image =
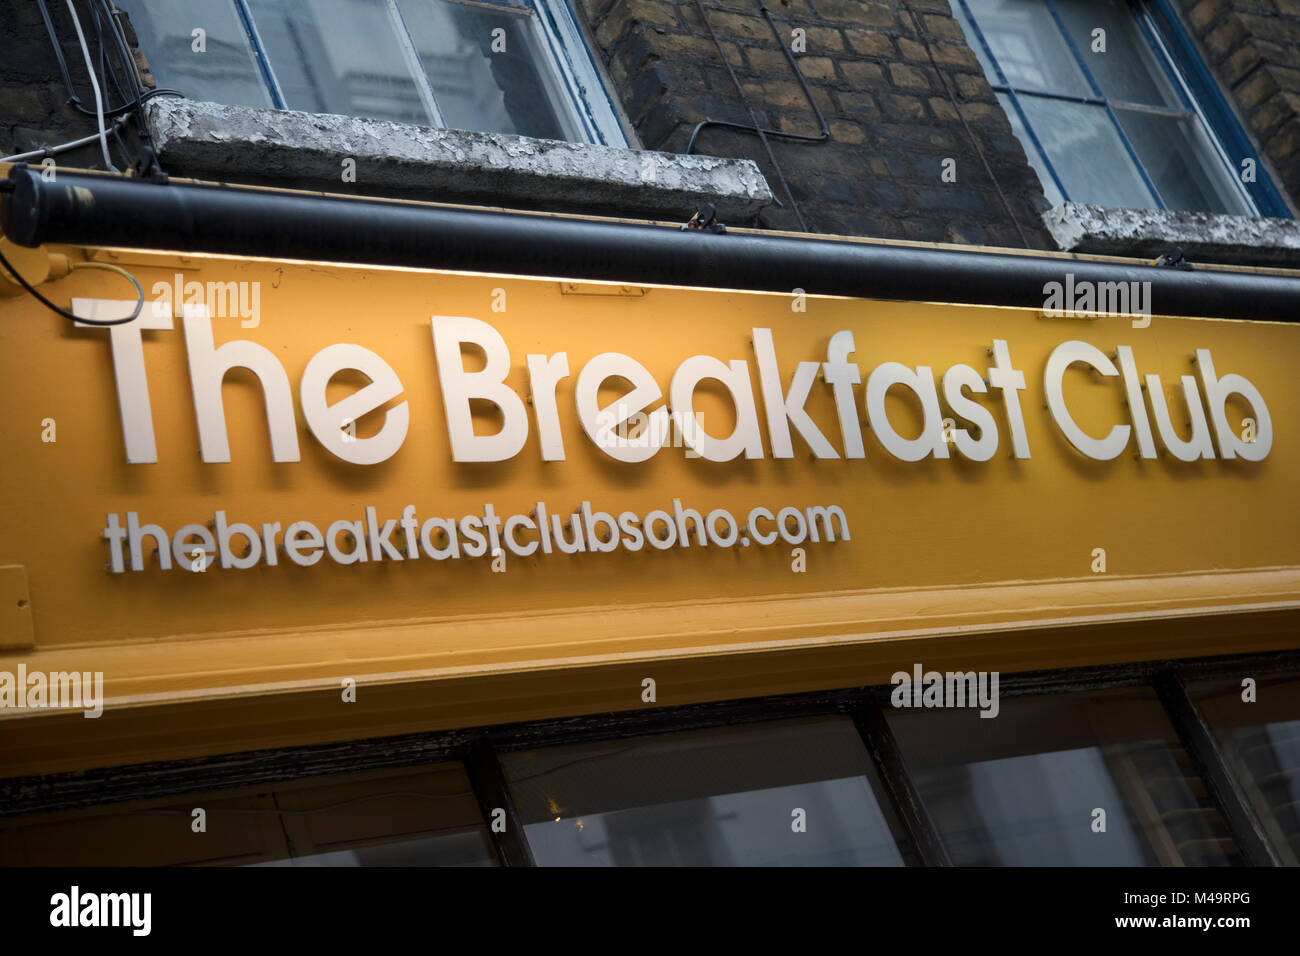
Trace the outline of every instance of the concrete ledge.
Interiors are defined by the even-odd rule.
[[[704,202],[715,204],[720,221],[742,223],[774,201],[770,188],[754,161],[634,150],[488,133],[431,128],[349,116],[251,108],[159,96],[146,103],[147,119],[165,170],[178,175],[237,182],[466,203],[685,221]],[[343,159],[356,161],[356,183],[343,182]]]
[[[1296,267],[1300,266],[1300,224],[1293,220],[1097,206],[1079,203],[1065,203],[1044,212],[1044,222],[1063,251],[1154,259],[1171,246],[1180,246],[1190,262]]]

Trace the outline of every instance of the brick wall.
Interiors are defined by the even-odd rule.
[[[782,44],[791,48],[795,29],[802,29],[806,47],[795,56],[829,127],[829,141],[811,144],[771,139],[770,144],[807,228],[812,232],[1053,249],[1038,215],[1045,204],[1039,184],[945,0],[769,0]],[[750,116],[693,0],[576,0],[620,98],[647,148],[683,152],[694,126],[705,117],[749,125]],[[1211,67],[1234,98],[1289,195],[1300,196],[1300,0],[1177,0]],[[0,3],[0,35],[5,36],[5,56],[0,59],[0,156],[85,136],[95,122],[71,108],[36,3]],[[815,136],[820,127],[761,9],[760,0],[703,0],[708,17],[760,122],[773,129]],[[696,152],[754,159],[786,207],[762,213],[758,225],[798,231],[798,219],[760,140],[753,134],[708,126],[697,135]],[[65,5],[53,2],[49,8],[79,91],[89,105],[81,54]],[[58,157],[62,165],[103,167],[97,142]],[[942,175],[945,159],[955,161],[956,182],[944,182]],[[137,148],[129,123],[123,134],[130,150]]]
[[[1198,41],[1207,62],[1221,84],[1232,95],[1258,145],[1277,172],[1281,187],[1292,197],[1300,197],[1300,0],[1177,0],[1187,24]]]
[[[67,91],[36,2],[0,2],[0,34],[4,39],[4,55],[0,57],[0,157],[82,138],[97,129],[95,117],[82,115],[69,103]],[[59,1],[46,3],[77,91],[87,109],[94,109],[94,96],[86,80],[84,59],[67,6]],[[98,141],[58,155],[58,165],[99,169],[105,168],[100,145]],[[133,155],[138,146],[130,121],[120,133]],[[87,4],[77,5],[83,28],[89,38],[92,32]],[[110,137],[113,160],[120,168],[126,161]],[[111,106],[121,103],[114,90]]]
[[[1054,248],[1038,217],[1044,202],[1037,181],[944,0],[788,0],[772,0],[772,12],[787,48],[796,27],[805,30],[806,49],[795,56],[829,125],[830,141],[813,145],[772,139],[770,144],[809,231],[908,239]],[[751,119],[692,0],[575,0],[584,11],[616,90],[648,148],[684,152],[693,126],[706,117],[749,125]],[[35,3],[0,5],[0,33],[6,36],[7,55],[0,63],[0,150],[7,154],[80,137],[94,130],[94,121],[66,105],[66,92]],[[765,126],[792,133],[818,134],[820,127],[756,0],[707,0],[706,10],[741,84]],[[785,207],[764,214],[758,225],[799,231],[799,220],[760,141],[753,135],[710,126],[699,133],[696,152],[751,158],[758,162]],[[49,5],[78,89],[89,106],[81,54],[64,4]],[[60,155],[59,164],[103,168],[97,143]],[[956,112],[961,111],[1006,197],[1005,205]],[[956,183],[942,181],[944,159],[955,160]]]
[[[786,47],[793,47],[794,29],[803,29],[807,47],[795,56],[830,129],[829,141],[815,145],[770,139],[771,147],[810,232],[1054,249],[1041,224],[1040,210],[1046,206],[1040,185],[945,0],[772,0],[771,11]],[[647,148],[684,152],[695,124],[706,118],[751,124],[750,117],[693,0],[578,0],[625,107]],[[705,10],[740,83],[764,127],[787,132],[817,134],[820,126],[757,0],[704,0]],[[709,126],[699,133],[696,152],[754,158],[787,208],[762,213],[760,225],[797,231],[799,223],[760,140],[754,135]],[[944,160],[955,160],[956,182],[943,181]],[[980,152],[997,179],[991,179]]]

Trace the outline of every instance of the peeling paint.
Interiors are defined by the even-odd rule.
[[[330,190],[340,188],[339,164],[342,157],[353,157],[364,172],[359,185],[384,193],[454,200],[465,197],[524,207],[686,219],[702,202],[713,202],[721,219],[746,220],[773,203],[771,189],[752,160],[637,151],[500,134],[429,128],[358,117],[260,109],[161,96],[145,104],[149,122],[163,165],[172,173],[212,179],[284,179],[285,184]],[[654,182],[641,179],[644,156],[654,156]]]
[[[1292,220],[1223,215],[1207,213],[1106,207],[1079,203],[1064,203],[1044,212],[1044,222],[1062,251],[1154,259],[1171,246],[1180,246],[1189,262],[1196,262],[1300,268],[1300,223]]]

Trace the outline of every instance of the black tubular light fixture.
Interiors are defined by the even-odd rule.
[[[1043,308],[1045,285],[1073,274],[1076,282],[1150,282],[1152,311],[1163,315],[1294,321],[1300,308],[1300,277],[1214,270],[1188,271],[1135,262],[1103,262],[1007,252],[966,251],[781,235],[681,230],[671,226],[441,206],[172,180],[164,184],[105,174],[60,172],[52,182],[23,164],[12,167],[0,207],[0,229],[22,247],[56,243],[438,269],[469,272],[644,284],[847,296],[867,298]]]

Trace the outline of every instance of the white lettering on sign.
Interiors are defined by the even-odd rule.
[[[375,353],[358,345],[336,344],[324,348],[309,361],[301,379],[300,395],[304,416],[313,434],[321,444],[338,457],[353,464],[370,465],[386,460],[396,453],[405,439],[409,424],[409,409],[405,400],[384,414],[384,423],[376,435],[366,438],[356,437],[347,430],[346,425],[377,409],[401,393],[402,385],[392,368]],[[331,406],[325,403],[326,386],[337,372],[350,369],[360,371],[370,379],[371,383]]]
[[[994,413],[970,396],[998,392],[1014,458],[1031,459],[1020,397],[1027,388],[1025,371],[1014,366],[1007,341],[995,338],[988,350],[993,361],[984,374],[964,363],[943,370],[883,360],[863,376],[852,331],[838,330],[824,343],[825,361],[798,361],[786,387],[771,329],[754,328],[752,342],[770,455],[778,459],[794,457],[793,432],[817,459],[864,459],[864,423],[887,453],[903,462],[950,458],[949,445],[968,461],[989,461],[1002,443]],[[1108,462],[1134,444],[1140,458],[1154,459],[1162,448],[1180,462],[1219,458],[1262,462],[1271,451],[1273,432],[1269,411],[1260,390],[1240,373],[1218,374],[1209,349],[1195,350],[1196,375],[1180,376],[1190,436],[1179,436],[1160,375],[1139,373],[1138,358],[1129,346],[1119,346],[1109,355],[1090,343],[1074,340],[1059,344],[1047,358],[1042,379],[1046,406],[1065,439],[1086,458]],[[589,440],[610,458],[633,465],[647,461],[670,444],[685,448],[685,456],[715,462],[764,458],[765,448],[749,361],[705,355],[686,355],[670,378],[666,405],[662,385],[633,356],[611,351],[597,354],[577,370],[571,411]],[[432,316],[433,349],[453,461],[469,463],[506,461],[526,446],[531,426],[523,398],[506,382],[513,367],[509,347],[497,328],[475,317]],[[329,452],[352,465],[375,465],[398,454],[413,420],[407,400],[384,408],[404,392],[401,381],[385,359],[358,344],[334,344],[309,359],[298,390],[310,434]],[[232,340],[216,347],[206,306],[186,303],[182,320],[202,461],[214,464],[231,460],[221,386],[231,368],[251,370],[261,386],[274,462],[299,462],[298,429],[289,377],[274,352],[252,341]],[[154,463],[158,458],[147,380],[142,332],[172,330],[171,317],[146,310],[134,321],[107,329],[128,464]],[[566,460],[557,385],[573,374],[567,353],[526,355],[529,400],[543,461]],[[1085,366],[1122,389],[1129,421],[1115,421],[1102,436],[1093,436],[1079,425],[1066,398],[1065,377],[1073,366]],[[708,379],[723,386],[736,417],[730,435],[708,432],[695,411],[696,390]],[[895,389],[906,392],[921,406],[923,422],[919,436],[903,437],[890,419],[885,398]],[[805,408],[815,388],[829,389],[839,423],[839,450]],[[325,389],[338,372],[359,371],[370,383],[331,405]],[[74,314],[89,319],[122,309],[120,300],[73,299]],[[501,425],[493,435],[475,432],[473,402],[487,403],[499,413]],[[1234,398],[1250,406],[1253,426],[1248,435],[1239,435],[1228,418],[1227,403]],[[617,377],[632,386],[614,402],[600,406],[601,385]],[[382,424],[373,436],[355,436],[356,419],[382,410]],[[466,348],[482,353],[482,368],[467,368]],[[299,541],[287,533],[285,547],[294,561]],[[327,535],[326,548],[339,549],[334,535]],[[670,422],[681,441],[669,442]],[[854,389],[861,389],[863,423]],[[644,425],[630,436],[629,421]],[[945,427],[945,405],[953,425]]]
[[[127,461],[131,464],[148,464],[157,462],[154,426],[145,369],[142,331],[147,330],[170,330],[174,327],[171,315],[142,309],[135,321],[109,327],[110,345],[122,424]],[[92,320],[112,314],[109,310],[125,305],[129,309],[134,307],[130,302],[74,298],[71,303],[74,314]],[[94,328],[83,323],[77,323],[78,328]]]
[[[618,439],[614,430],[662,398],[662,392],[649,371],[632,357],[615,352],[608,352],[596,356],[583,367],[575,387],[575,401],[579,420],[585,433],[606,454],[618,460],[633,463],[646,461],[659,451],[668,432],[668,410],[662,407],[650,411],[648,424],[636,438]],[[621,377],[633,385],[632,389],[612,405],[600,409],[597,397],[600,386],[611,377]]]
[[[738,515],[721,508],[702,513],[673,498],[671,512],[656,509],[647,513],[595,511],[587,500],[568,516],[550,513],[541,500],[530,514],[499,515],[491,503],[484,504],[481,514],[420,519],[413,504],[406,505],[399,516],[382,521],[375,506],[366,506],[363,520],[339,519],[323,530],[308,520],[290,522],[280,536],[282,522],[263,522],[261,539],[251,523],[229,522],[223,510],[214,511],[215,539],[201,523],[183,524],[171,539],[177,548],[199,528],[205,545],[193,549],[200,555],[215,556],[222,568],[248,569],[260,564],[275,566],[280,549],[298,566],[312,566],[327,555],[335,564],[414,561],[425,558],[435,561],[502,555],[505,549],[523,558],[541,550],[542,554],[608,553],[621,548],[630,552],[641,551],[647,541],[655,549],[768,547],[781,542],[794,545],[845,542],[852,540],[845,510],[837,504],[772,509],[760,506]],[[174,565],[163,549],[169,539],[167,528],[151,523],[142,524],[137,512],[128,511],[124,526],[119,513],[108,513],[102,534],[109,544],[112,573],[151,571],[155,565],[144,544],[147,538],[157,543],[157,569],[203,572],[207,564],[178,559]],[[249,544],[241,556],[231,542],[237,536]],[[4,706],[4,680],[0,671],[0,706]]]

